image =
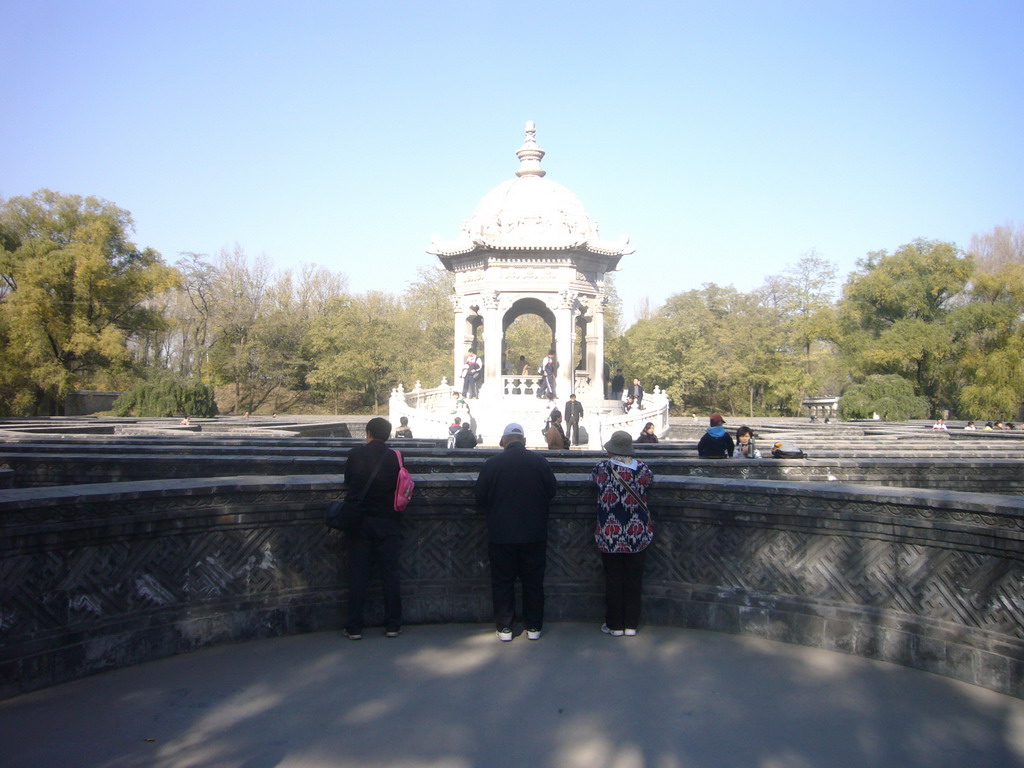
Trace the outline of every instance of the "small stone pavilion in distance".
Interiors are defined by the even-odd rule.
[[[518,421],[528,429],[528,442],[537,443],[549,403],[536,397],[539,376],[523,375],[509,355],[518,355],[520,350],[507,350],[506,333],[519,316],[536,314],[551,331],[551,347],[559,361],[555,402],[560,408],[571,393],[585,406],[583,424],[591,447],[599,447],[616,428],[638,434],[643,423],[653,420],[659,432],[667,430],[668,402],[651,382],[646,382],[643,408],[624,415],[620,402],[605,399],[607,374],[604,363],[604,314],[607,301],[606,274],[617,269],[621,258],[634,252],[626,235],[616,240],[602,240],[596,223],[591,221],[577,195],[547,177],[541,163],[545,153],[537,144],[535,123],[527,122],[524,142],[516,153],[520,163],[514,178],[503,182],[484,196],[456,239],[435,238],[428,249],[456,277],[453,297],[454,331],[452,380],[435,390],[394,391],[391,404],[391,419],[408,416],[416,436],[444,436],[451,415],[454,389],[461,389],[464,362],[471,349],[482,358],[483,376],[479,399],[468,402],[469,419],[486,443],[495,444],[505,422]],[[529,360],[530,371],[537,371],[540,360]]]

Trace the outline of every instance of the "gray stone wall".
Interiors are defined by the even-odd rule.
[[[661,476],[651,494],[659,531],[649,557],[645,585],[644,622],[760,636],[882,659],[942,674],[1016,696],[1024,695],[1024,498],[793,482]],[[345,590],[343,537],[322,527],[322,508],[340,493],[340,475],[216,478],[0,491],[0,695],[8,696],[96,672],[226,642],[339,628]],[[487,621],[491,612],[483,519],[472,506],[473,473],[421,475],[406,521],[404,592],[407,622]],[[592,537],[593,493],[583,474],[562,474],[550,530],[547,620],[601,620],[603,587]],[[370,615],[379,617],[380,603],[374,598]]]

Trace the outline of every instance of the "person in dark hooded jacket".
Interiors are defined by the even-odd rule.
[[[710,426],[700,440],[697,448],[699,458],[721,458],[732,457],[735,449],[734,441],[723,426],[724,420],[720,414],[716,413],[710,416]]]
[[[478,442],[476,436],[468,422],[463,422],[460,429],[454,436],[454,448],[475,448]]]

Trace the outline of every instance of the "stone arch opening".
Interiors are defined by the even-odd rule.
[[[535,298],[524,298],[516,301],[502,317],[502,351],[506,372],[513,375],[521,375],[524,364],[529,367],[529,373],[534,373],[543,357],[556,346],[556,319],[554,314],[543,301]]]

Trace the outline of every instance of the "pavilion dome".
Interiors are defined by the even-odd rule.
[[[546,178],[540,163],[546,153],[537,145],[535,124],[531,121],[526,123],[526,136],[523,144],[516,153],[521,164],[514,178],[501,183],[484,196],[456,239],[444,241],[436,236],[427,252],[437,254],[448,267],[450,257],[485,250],[563,250],[582,248],[595,253],[617,256],[633,252],[626,236],[614,242],[602,241],[596,223],[591,221],[579,198],[564,186]]]
[[[465,227],[464,232],[474,242],[493,248],[559,248],[570,247],[584,243],[593,237],[593,226],[579,198],[564,186],[538,175],[523,175],[500,184],[483,197]]]

